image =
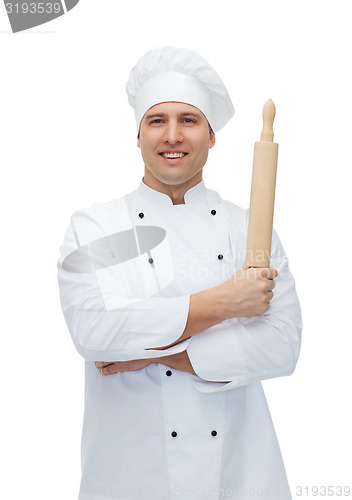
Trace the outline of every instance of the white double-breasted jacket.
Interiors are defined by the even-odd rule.
[[[191,294],[220,284],[244,264],[247,226],[247,212],[224,200],[216,192],[206,189],[203,181],[185,193],[185,204],[173,205],[169,197],[150,188],[142,182],[137,190],[120,199],[81,210],[73,214],[61,251],[58,272],[62,309],[75,346],[85,360],[85,410],[82,440],[82,475],[79,500],[139,500],[146,499],[173,500],[177,498],[208,499],[234,498],[289,499],[290,494],[280,451],[260,380],[291,374],[295,367],[300,350],[301,316],[293,278],[289,270],[287,258],[275,232],[273,237],[271,265],[279,271],[274,295],[269,311],[260,317],[227,320],[168,349],[160,351],[152,349],[171,344],[181,336],[186,324]],[[153,363],[143,369],[103,377],[94,365],[94,361],[112,361],[164,356],[186,350],[196,375]]]

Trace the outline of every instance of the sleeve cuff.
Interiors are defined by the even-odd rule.
[[[226,321],[192,337],[192,341],[187,348],[187,352],[194,370],[198,376],[193,376],[193,382],[196,388],[201,392],[211,392],[230,389],[245,384],[244,380],[246,375],[246,366],[242,351],[235,332],[232,325]],[[234,379],[234,371],[237,375]]]

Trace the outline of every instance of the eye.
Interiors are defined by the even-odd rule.
[[[195,119],[191,118],[184,118],[182,121],[185,123],[196,123]]]
[[[150,121],[149,124],[157,124],[157,125],[162,123],[163,120],[161,119],[154,119]]]

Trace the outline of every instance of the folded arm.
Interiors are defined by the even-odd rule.
[[[64,258],[78,248],[71,224],[67,231],[58,264],[58,278],[61,302],[63,313],[74,344],[80,355],[87,361],[128,361],[136,359],[147,359],[165,356],[165,352],[149,350],[166,344],[175,344],[168,350],[168,354],[173,354],[185,350],[189,342],[175,343],[184,331],[188,316],[189,306],[189,295],[170,298],[156,297],[139,298],[135,299],[113,290],[109,295],[114,303],[107,304],[102,293],[99,271],[86,272],[82,273],[65,270],[63,264]],[[106,268],[104,278],[108,277],[110,270]],[[121,282],[126,279],[126,275],[121,275]],[[111,281],[119,286],[119,280]]]
[[[286,257],[272,262],[279,271],[274,300],[270,302],[273,297],[274,279],[278,273],[273,269],[239,269],[233,277],[219,286],[195,294],[171,298],[153,296],[139,299],[128,298],[113,294],[114,305],[107,309],[96,273],[74,273],[63,269],[62,262],[65,256],[77,248],[73,228],[69,226],[58,265],[58,276],[62,306],[66,322],[77,350],[86,360],[106,362],[112,365],[115,361],[131,363],[124,365],[127,369],[156,362],[194,373],[204,380],[214,382],[229,381],[228,387],[235,387],[265,378],[280,376],[292,372],[298,357],[300,338],[300,312],[293,279],[288,270]],[[138,365],[132,362],[140,360]]]
[[[183,355],[183,364],[174,367],[198,375],[198,379],[192,381],[200,391],[228,390],[261,380],[292,374],[300,352],[301,314],[293,277],[289,270],[287,258],[281,251],[281,256],[273,261],[279,272],[275,282],[271,279],[278,274],[273,270],[256,270],[240,269],[231,279],[219,286],[191,296],[189,313],[187,323],[183,333],[171,346],[156,348],[152,352],[162,352],[166,348],[171,349],[184,340],[193,337],[187,348],[187,356]],[[167,356],[153,361],[172,366],[173,357]],[[180,360],[175,355],[175,362]],[[124,368],[120,364],[119,371]],[[112,365],[109,370],[114,370]]]
[[[273,269],[249,269],[241,268],[228,280],[219,286],[191,295],[189,311],[186,326],[181,336],[174,342],[167,346],[156,348],[154,350],[165,350],[232,317],[250,317],[259,316],[269,309],[269,303],[272,298],[275,285],[273,278],[277,276],[277,271]],[[146,367],[152,362],[156,362],[184,371],[195,374],[194,370],[187,352],[183,352],[154,359],[109,363],[95,363],[103,375],[111,374],[123,371],[137,370]]]
[[[179,353],[158,358],[145,359],[141,359],[119,362],[96,362],[95,365],[100,371],[102,375],[108,375],[125,371],[132,371],[144,368],[154,362],[179,370],[195,374],[195,372],[190,362],[187,351],[183,351]]]

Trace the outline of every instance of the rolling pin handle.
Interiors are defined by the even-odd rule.
[[[274,135],[273,132],[273,124],[276,110],[273,102],[270,98],[265,104],[263,108],[263,127],[260,140],[262,142],[273,142]]]

